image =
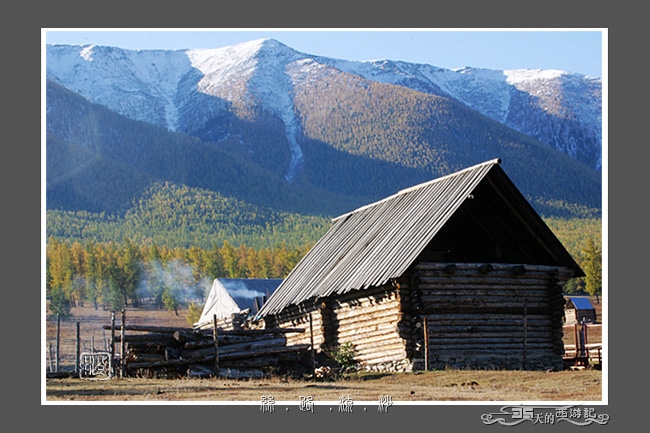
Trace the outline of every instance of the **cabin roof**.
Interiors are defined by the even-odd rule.
[[[574,269],[575,277],[584,275],[579,266],[501,168],[499,159],[494,159],[401,191],[393,195],[335,218],[331,227],[293,269],[258,313],[257,318],[278,313],[289,305],[297,305],[304,301],[385,284],[403,275],[416,260],[426,255],[432,257],[432,261],[478,263],[521,263],[560,266]]]
[[[594,308],[591,304],[587,298],[581,297],[569,297],[569,299],[575,308],[575,309],[580,310],[593,310]]]

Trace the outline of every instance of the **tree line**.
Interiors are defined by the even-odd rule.
[[[242,243],[235,245],[226,240],[220,245],[214,242],[210,248],[160,245],[151,242],[139,243],[126,236],[122,242],[99,242],[92,239],[81,241],[49,236],[46,246],[46,295],[50,303],[50,313],[67,316],[73,306],[84,306],[87,302],[96,308],[117,311],[128,305],[138,307],[143,299],[152,299],[157,306],[176,312],[182,304],[202,303],[215,278],[285,278],[311,247],[310,243],[288,247],[285,243],[279,246],[255,248]],[[602,291],[602,219],[566,219],[552,218],[545,221],[582,268],[586,276],[569,280],[564,289],[567,294],[581,294],[600,295]]]
[[[119,243],[115,242],[100,243],[91,240],[84,243],[49,237],[46,246],[46,296],[49,301],[49,312],[54,315],[69,316],[72,307],[89,304],[98,309],[117,311],[128,305],[138,307],[143,299],[153,299],[157,306],[176,312],[181,305],[195,302],[202,303],[215,278],[284,278],[311,246],[288,248],[284,245],[272,248],[255,249],[244,245],[235,246],[225,241],[221,246],[215,245],[206,249],[193,246],[188,248],[151,245],[137,245],[128,238]]]

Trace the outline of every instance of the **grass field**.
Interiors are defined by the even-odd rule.
[[[390,395],[393,401],[544,401],[548,402],[567,401],[600,401],[602,397],[602,372],[593,368],[579,371],[545,372],[513,371],[469,371],[453,370],[406,373],[353,375],[333,381],[288,380],[279,378],[235,380],[213,379],[155,379],[127,378],[93,381],[75,378],[63,379],[46,379],[46,400],[54,401],[260,401],[262,395],[272,395],[276,401],[300,401],[300,397],[311,396],[317,401],[337,401],[343,396],[351,396],[356,401],[377,401],[381,395]]]
[[[288,379],[284,377],[273,377],[261,379],[166,379],[116,378],[108,380],[87,380],[76,377],[60,379],[44,379],[45,400],[49,402],[92,401],[210,401],[218,402],[259,401],[262,395],[272,395],[276,401],[299,401],[301,396],[312,396],[315,401],[337,401],[343,396],[350,396],[359,401],[376,401],[381,395],[390,395],[393,401],[507,401],[511,402],[538,401],[550,402],[565,401],[601,401],[603,397],[603,375],[601,370],[590,368],[576,371],[568,370],[557,372],[453,370],[387,374],[353,374],[326,381]],[[74,364],[78,322],[82,350],[103,350],[110,336],[103,326],[110,325],[111,312],[86,307],[73,309],[71,319],[59,322],[59,371],[73,368]],[[126,323],[189,328],[184,309],[177,314],[158,309],[149,304],[142,308],[125,310]],[[57,320],[48,316],[46,323],[46,369],[54,368],[54,363],[50,359],[51,349],[56,342]],[[588,343],[602,343],[602,325],[588,326]],[[565,327],[565,344],[574,344],[573,326]],[[603,305],[592,300],[600,319]],[[121,315],[117,314],[116,324],[120,323]]]

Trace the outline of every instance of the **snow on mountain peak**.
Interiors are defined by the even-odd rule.
[[[456,69],[446,69],[430,65],[387,60],[353,61],[323,57],[299,52],[274,39],[263,38],[215,49],[163,50],[131,50],[91,45],[48,45],[46,53],[47,77],[93,101],[131,118],[190,133],[201,128],[228,102],[232,109],[256,105],[279,117],[284,122],[292,156],[288,179],[294,179],[301,164],[302,152],[296,139],[300,126],[293,103],[294,85],[301,79],[317,80],[323,72],[336,70],[353,74],[372,81],[404,86],[422,92],[451,98],[497,121],[532,136],[536,136],[530,128],[536,120],[526,118],[522,110],[525,104],[533,111],[535,104],[551,116],[577,123],[595,144],[600,144],[602,114],[599,101],[602,80],[558,70],[521,69],[501,70],[467,67]],[[551,137],[539,135],[539,141],[550,142]],[[563,138],[554,138],[566,142],[566,131]],[[210,97],[198,97],[196,92]],[[556,146],[565,146],[561,141]]]
[[[80,52],[80,56],[86,60],[87,61],[92,61],[93,59],[92,60],[93,49],[95,45],[88,45],[90,46],[83,47],[81,51]]]
[[[287,69],[291,63],[304,58],[304,56],[273,39],[259,39],[213,50],[190,50],[187,54],[193,67],[199,70],[203,75],[198,84],[198,91],[230,101],[251,101],[262,106],[280,118],[285,125],[286,135],[290,145],[291,157],[290,166],[285,178],[291,182],[297,175],[302,165],[303,155],[296,138],[300,127],[300,122],[296,117],[293,102],[293,85]]]
[[[503,73],[507,78],[508,83],[515,85],[516,84],[522,82],[534,80],[548,80],[558,78],[569,73],[565,71],[552,69],[545,70],[537,69],[512,69],[510,70],[504,70]]]

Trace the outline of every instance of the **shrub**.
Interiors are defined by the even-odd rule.
[[[357,361],[354,359],[356,355],[356,349],[353,343],[349,342],[344,343],[344,344],[337,346],[332,350],[331,355],[333,359],[338,365],[342,371],[345,371],[353,368],[357,366]]]

